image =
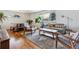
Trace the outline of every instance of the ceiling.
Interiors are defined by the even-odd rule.
[[[12,10],[16,12],[28,13],[32,13],[41,11],[43,10]]]

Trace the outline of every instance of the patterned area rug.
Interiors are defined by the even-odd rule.
[[[45,49],[55,49],[55,40],[49,37],[41,35],[41,37],[38,33],[37,31],[36,33],[32,34],[33,35],[29,34],[24,35],[31,40],[33,42],[39,46],[40,48]],[[63,49],[63,46],[62,48],[61,44],[58,43],[58,49]]]

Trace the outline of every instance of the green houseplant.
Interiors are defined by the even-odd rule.
[[[0,12],[0,29],[3,22],[3,20],[4,20],[8,17],[4,16],[4,13],[2,12]]]
[[[5,17],[3,12],[0,12],[0,20],[2,23],[4,19],[5,21],[6,15]]]
[[[37,28],[40,28],[41,24],[41,20],[42,20],[40,16],[39,16],[35,18],[35,24]]]
[[[37,17],[35,20],[35,23],[40,23],[41,19],[41,17]]]
[[[29,20],[31,19],[27,20],[28,25],[31,27],[33,20]]]
[[[33,20],[27,20],[27,22],[29,25],[32,24]]]

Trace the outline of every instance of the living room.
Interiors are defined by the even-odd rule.
[[[9,39],[7,43],[8,43],[8,45],[2,44],[3,46],[0,47],[5,48],[4,46],[7,46],[8,48],[15,49],[25,49],[23,48],[28,49],[57,49],[55,48],[60,49],[72,48],[76,49],[74,48],[79,48],[78,45],[79,45],[78,40],[79,39],[78,36],[79,38],[78,34],[79,36],[78,31],[79,31],[78,28],[79,30],[78,23],[79,19],[78,14],[79,16],[79,11],[77,10],[72,10],[74,11],[70,10],[2,10],[0,11],[2,15],[3,13],[5,17],[5,21],[4,19],[2,23],[1,21],[1,29],[4,30],[4,28],[7,32],[8,38]],[[63,39],[64,36],[67,39],[65,40]],[[55,38],[54,36],[55,34]],[[70,34],[70,38],[69,36]],[[61,37],[62,35],[63,37]],[[77,33],[74,33],[75,32]],[[59,39],[60,38],[62,39]]]

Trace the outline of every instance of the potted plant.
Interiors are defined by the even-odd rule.
[[[6,15],[5,17],[3,12],[0,12],[0,29],[3,21],[4,19],[5,21]]]
[[[35,23],[40,23],[41,19],[41,17],[37,17],[35,20]]]
[[[31,27],[33,20],[29,20],[31,19],[27,20],[28,25]]]
[[[3,12],[0,12],[0,21],[3,22],[1,21],[5,20],[6,16],[5,17]]]
[[[41,21],[41,17],[39,16],[40,17],[35,18],[35,23],[37,28],[40,28],[41,24],[40,25]]]

